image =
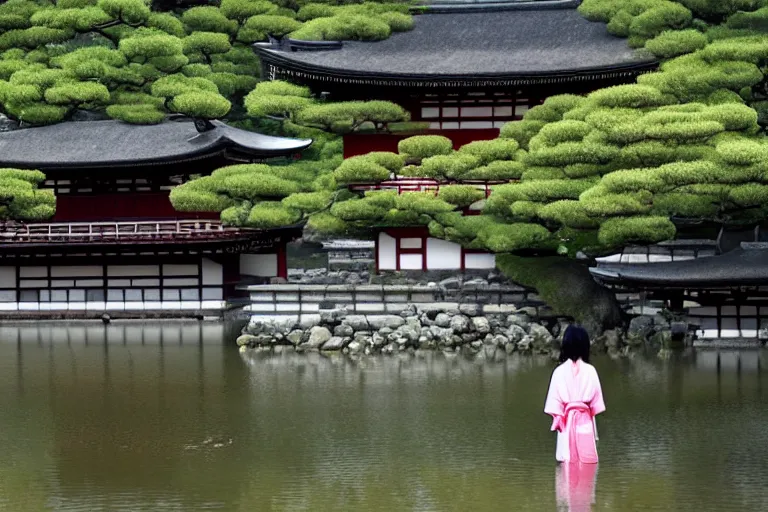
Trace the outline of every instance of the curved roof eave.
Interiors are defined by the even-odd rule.
[[[28,128],[0,133],[0,166],[42,169],[102,168],[150,166],[186,162],[217,156],[229,150],[257,159],[292,155],[309,147],[313,140],[293,139],[269,136],[235,128],[218,121],[211,122],[207,130],[200,132],[191,121],[161,123],[156,125],[132,125],[113,120],[95,121],[66,122],[48,126]]]
[[[693,260],[652,263],[630,264],[609,264],[591,268],[590,272],[595,279],[602,283],[623,286],[629,288],[669,288],[673,289],[694,288],[727,288],[741,286],[752,286],[768,284],[768,249],[745,249],[741,248],[722,255],[698,258]]]
[[[283,67],[282,72],[292,74],[300,80],[304,78],[317,81],[361,84],[403,86],[417,86],[421,84],[431,87],[442,85],[450,86],[475,84],[481,86],[485,83],[492,83],[502,85],[529,85],[551,83],[573,82],[615,78],[623,76],[634,76],[654,70],[659,66],[657,61],[645,61],[588,68],[566,69],[549,72],[468,73],[464,74],[442,74],[371,72],[334,68],[310,64],[285,57],[282,52],[259,48],[258,53],[264,63]]]
[[[253,47],[265,63],[265,76],[357,84],[442,86],[453,83],[497,82],[501,85],[551,83],[606,78],[639,73],[655,68],[659,63],[649,54],[629,48],[625,39],[610,35],[604,25],[586,20],[573,8],[506,11],[486,10],[469,13],[446,13],[417,15],[413,30],[393,34],[387,39],[375,42],[351,41],[331,43],[327,42],[274,41],[270,44],[258,43]]]

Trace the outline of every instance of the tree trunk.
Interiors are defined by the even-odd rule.
[[[595,282],[584,263],[562,257],[522,257],[510,255],[497,255],[497,267],[507,277],[520,285],[535,288],[544,301],[558,314],[571,317],[585,327],[592,337],[598,336],[607,330],[622,325],[623,316],[614,293]]]

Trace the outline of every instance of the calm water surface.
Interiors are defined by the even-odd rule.
[[[768,510],[768,413],[763,387],[768,385],[764,355],[759,352],[721,352],[706,352],[673,361],[637,358],[631,361],[597,360],[609,412],[599,419],[601,463],[596,474],[563,472],[554,462],[554,438],[541,410],[552,363],[530,358],[512,358],[480,364],[457,357],[384,357],[354,362],[342,357],[325,358],[315,354],[270,356],[242,355],[228,343],[222,325],[190,323],[143,324],[32,324],[0,327],[0,507],[4,510],[101,510],[396,511],[591,510],[638,510]]]

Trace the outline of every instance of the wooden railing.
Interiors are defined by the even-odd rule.
[[[32,223],[28,224],[11,222],[0,223],[0,244],[17,243],[61,243],[106,242],[118,243],[162,241],[195,241],[233,238],[247,230],[239,228],[223,226],[219,220],[166,220],[160,221],[69,223]]]
[[[441,186],[456,184],[471,185],[481,190],[485,193],[486,198],[490,196],[492,190],[491,186],[506,183],[505,181],[493,181],[471,180],[454,183],[428,178],[399,178],[376,183],[365,184],[363,183],[349,185],[349,189],[355,191],[382,190],[395,190],[400,194],[407,192],[422,192],[431,191],[438,193]]]

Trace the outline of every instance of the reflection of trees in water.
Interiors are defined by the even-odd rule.
[[[10,331],[0,326],[0,402],[5,410],[0,419],[0,496],[21,496],[6,509],[40,509],[48,495],[75,507],[100,498],[105,509],[113,505],[185,509],[218,502],[227,510],[554,510],[554,438],[541,408],[553,362],[524,357],[485,363],[430,353],[417,357],[350,358],[315,354],[264,356],[256,352],[240,353],[219,343],[221,333],[208,332],[200,345],[199,323],[188,328],[112,330],[93,324],[90,330],[67,329],[69,340],[59,331]],[[735,500],[751,505],[767,495],[757,484],[767,469],[768,449],[758,442],[768,418],[761,401],[761,373],[722,371],[720,378],[697,358],[678,361],[645,360],[622,361],[596,360],[609,409],[599,420],[601,464],[597,485],[597,511],[728,507]],[[213,449],[213,443],[231,438],[234,444]]]
[[[249,483],[248,500],[279,496],[280,509],[301,510],[354,507],[370,509],[393,507],[446,510],[493,509],[512,503],[525,510],[553,510],[554,437],[547,431],[549,423],[541,410],[552,363],[525,358],[478,366],[470,361],[428,353],[424,359],[385,357],[353,361],[345,357],[314,354],[276,356],[249,352],[243,356],[251,368],[251,404],[261,418],[258,437],[265,446],[275,439],[269,422],[289,425],[290,446],[280,446],[294,470],[290,483],[266,476],[273,464],[279,466],[278,453],[261,453],[263,468]],[[608,413],[597,421],[601,424],[601,466],[597,510],[673,509],[677,506],[706,507],[730,505],[727,482],[740,472],[718,457],[733,450],[711,436],[700,436],[698,432],[711,428],[707,418],[715,418],[732,443],[747,451],[754,441],[740,435],[736,423],[745,416],[733,409],[726,423],[711,411],[724,404],[723,397],[744,397],[740,407],[759,402],[759,379],[739,388],[703,370],[690,357],[672,361],[639,358],[632,361],[597,360],[608,403]],[[274,395],[282,397],[280,408],[274,409]],[[752,498],[760,498],[760,491],[752,490]],[[722,448],[708,448],[718,442]],[[291,416],[299,426],[291,426]]]
[[[51,458],[43,465],[54,469],[58,486],[58,500],[88,503],[99,497],[117,496],[121,505],[131,500],[155,499],[183,503],[187,496],[195,495],[194,502],[219,501],[224,488],[235,494],[240,483],[233,453],[234,445],[213,449],[213,442],[203,443],[210,436],[214,441],[242,438],[248,423],[242,401],[243,369],[234,347],[224,347],[220,324],[181,324],[172,322],[165,325],[112,324],[65,327],[49,323],[37,329],[23,328],[13,332],[4,326],[2,334],[4,340],[15,334],[20,343],[1,347],[8,353],[15,351],[18,362],[16,382],[25,402],[36,400],[36,410],[49,412],[38,441],[41,445],[47,441]]]

